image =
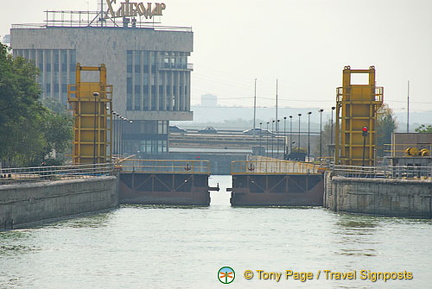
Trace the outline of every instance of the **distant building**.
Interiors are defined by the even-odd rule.
[[[114,110],[134,122],[130,124],[123,124],[120,137],[122,141],[122,153],[159,153],[168,151],[168,131],[169,121],[192,120],[193,114],[190,108],[191,77],[192,65],[188,63],[188,58],[193,50],[193,33],[191,28],[171,27],[159,27],[152,24],[141,22],[141,18],[149,16],[150,10],[152,14],[157,9],[135,11],[131,8],[124,11],[122,5],[118,10],[111,13],[109,9],[104,13],[96,12],[79,12],[58,12],[52,11],[47,13],[45,24],[37,26],[21,25],[13,25],[11,32],[11,45],[14,56],[21,56],[34,60],[41,73],[38,80],[43,90],[42,98],[54,98],[66,105],[68,84],[75,84],[75,68],[77,62],[84,66],[98,66],[102,63],[106,64],[108,84],[113,84],[113,96]],[[124,17],[115,18],[119,15]],[[115,22],[120,19],[120,23]]]
[[[215,95],[210,94],[206,94],[201,96],[201,106],[212,107],[216,107],[217,105],[217,96]]]
[[[6,34],[8,35],[4,35],[3,40],[2,38],[2,43],[5,44],[10,44],[10,34]]]

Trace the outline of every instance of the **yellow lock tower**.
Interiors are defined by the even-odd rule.
[[[335,164],[340,165],[367,166],[375,166],[376,130],[377,110],[383,105],[383,87],[376,87],[375,82],[375,67],[372,66],[367,69],[351,69],[350,66],[345,66],[343,72],[343,87],[337,88],[336,122],[335,145]],[[368,84],[352,84],[352,74],[368,74]]]
[[[106,68],[104,64],[99,67],[82,66],[77,62],[76,69],[76,85],[68,85],[68,101],[72,108],[75,121],[74,129],[73,152],[72,150],[74,164],[88,164],[105,163],[111,161],[112,148],[111,144],[112,136],[112,85],[106,85]],[[97,79],[93,73],[88,72],[99,72],[99,82],[85,82],[81,80],[82,72],[85,72],[85,76],[94,77],[90,79]]]

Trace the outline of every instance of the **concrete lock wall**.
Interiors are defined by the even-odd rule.
[[[46,182],[38,182],[4,185],[0,186],[0,230],[7,229],[25,227],[47,220],[65,217],[78,214],[97,211],[112,208],[118,205],[117,180],[114,176]]]
[[[324,194],[325,201],[324,206],[336,212],[340,211],[347,212],[389,216],[396,216],[426,218],[432,218],[432,182],[427,180],[379,179],[332,177],[327,173],[325,180],[325,190]]]

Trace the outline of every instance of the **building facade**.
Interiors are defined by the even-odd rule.
[[[14,56],[21,56],[33,60],[40,71],[39,82],[43,91],[42,99],[53,98],[66,105],[69,84],[75,84],[75,73],[76,63],[86,66],[98,66],[106,64],[108,84],[113,85],[113,107],[118,117],[114,117],[116,132],[121,144],[117,148],[117,153],[139,154],[168,152],[168,131],[169,121],[192,120],[193,114],[190,109],[191,76],[192,66],[187,60],[193,50],[193,33],[191,28],[166,27],[129,25],[93,26],[88,23],[77,26],[73,22],[69,26],[66,20],[34,27],[23,25],[14,25],[11,30],[11,45]]]

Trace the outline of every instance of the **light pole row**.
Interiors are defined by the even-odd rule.
[[[283,117],[284,123],[283,129],[284,145],[284,158],[286,159],[287,155],[291,154],[293,151],[293,144],[296,143],[293,139],[293,115],[289,115],[288,117]],[[269,156],[274,157],[274,144],[273,137],[275,136],[273,132],[274,127],[276,127],[276,136],[280,136],[279,127],[280,119],[276,120],[271,120],[266,122],[267,126],[266,137],[266,156],[269,157]],[[323,142],[323,130],[322,115],[325,109],[319,108],[318,112],[320,116],[319,147],[319,155],[318,160],[321,161],[323,152],[322,150]],[[312,111],[307,112],[308,117],[307,140],[307,151],[306,155],[308,160],[310,160],[311,153],[311,149],[310,147],[311,141],[310,137],[311,133],[310,128],[310,118]],[[297,153],[300,153],[301,149],[301,118],[302,114],[298,112],[298,137],[296,147],[297,149]],[[333,135],[334,125],[333,120],[335,107],[331,107],[331,117],[330,140],[332,146],[333,144]],[[287,119],[289,119],[289,145],[288,147],[287,140]],[[260,122],[260,146],[261,148],[262,126],[263,122]],[[276,150],[276,157],[279,152],[279,139],[277,139]],[[271,138],[271,143],[269,143],[269,134]],[[269,125],[271,125],[271,131],[269,131]],[[271,153],[269,150],[269,145],[271,149]],[[331,153],[330,149],[328,153]]]
[[[113,136],[114,141],[113,144],[113,153],[115,153],[121,155],[124,153],[124,145],[122,141],[122,137],[123,129],[124,129],[123,124],[126,123],[132,124],[134,122],[133,121],[123,116],[119,113],[115,111],[111,111],[114,117],[113,126],[114,131]]]

